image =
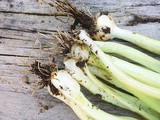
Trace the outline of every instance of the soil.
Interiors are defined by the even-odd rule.
[[[128,26],[134,26],[140,23],[144,23],[155,22],[160,23],[160,18],[155,18],[147,17],[143,17],[135,15],[133,16],[135,17],[126,24]]]
[[[84,61],[78,62],[76,64],[77,67],[84,68],[85,66],[85,64],[88,60]]]
[[[31,68],[33,69],[29,70],[34,74],[36,75],[42,80],[39,84],[43,86],[43,87],[48,85],[50,81],[51,77],[51,73],[55,71],[56,69],[56,65],[53,61],[53,64],[48,64],[40,65],[42,64],[36,61],[32,64],[31,63]],[[54,62],[54,59],[53,60]]]

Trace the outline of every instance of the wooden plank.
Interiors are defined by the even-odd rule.
[[[68,107],[64,104],[51,97],[48,93],[44,94],[39,94],[47,97],[45,98],[39,98],[34,95],[35,97],[29,94],[13,92],[1,91],[0,94],[1,98],[8,98],[6,99],[1,99],[1,100],[0,119],[3,120],[42,120],[49,119],[47,120],[55,119],[59,120],[61,119],[68,118],[71,120],[76,120],[77,118],[77,117],[69,107]],[[42,106],[50,106],[49,110],[47,110]],[[62,110],[60,114],[58,110]]]
[[[129,10],[134,10],[139,13],[141,12],[144,16],[147,13],[149,13],[149,16],[155,14],[155,12],[157,16],[159,16],[159,14],[157,14],[159,11],[158,7],[160,6],[160,1],[158,0],[148,0],[150,1],[142,0],[135,0],[137,1],[126,0],[125,2],[121,0],[117,0],[109,1],[99,0],[97,4],[97,1],[89,0],[84,0],[83,2],[90,8],[92,12],[96,12],[100,10],[104,11],[119,12],[124,12],[124,13]],[[31,13],[31,14],[35,13],[48,14],[48,15],[53,13],[54,12],[54,8],[49,7],[48,5],[40,4],[37,3],[36,0],[35,1],[31,0],[24,1],[20,0],[1,0],[0,3],[1,12],[2,11],[8,11],[20,13]],[[76,7],[85,9],[81,6],[79,1],[70,0]],[[152,11],[154,11],[154,12],[150,12],[147,10],[151,10],[148,8],[152,8],[153,7]],[[141,10],[145,12],[138,11]]]
[[[40,58],[43,63],[49,62],[56,53],[57,44],[48,44],[51,42],[56,43],[57,41],[38,35],[37,31],[44,32],[47,36],[51,32],[55,32],[58,27],[64,30],[66,30],[68,26],[60,22],[53,17],[53,13],[55,12],[55,9],[47,5],[39,4],[32,0],[0,0],[0,79],[11,83],[13,85],[9,85],[6,83],[0,83],[0,97],[3,98],[0,102],[1,109],[0,110],[0,120],[29,120],[33,119],[38,120],[52,119],[61,120],[77,120],[78,118],[68,106],[56,99],[51,97],[48,93],[46,89],[37,92],[32,95],[25,87],[29,88],[34,86],[24,84],[22,80],[26,77],[29,81],[40,80],[35,76],[28,72],[31,69],[26,65],[33,63],[35,59],[39,59]],[[124,0],[126,1],[118,0],[97,0],[84,0],[84,2],[90,9],[93,14],[102,11],[104,12],[109,11],[113,17],[117,25],[128,30],[132,30],[147,36],[160,40],[160,24],[159,20],[160,16],[160,0]],[[138,117],[139,119],[139,116],[133,113],[117,107],[100,100],[96,97],[83,88],[82,90],[88,98],[90,100],[99,107],[104,110],[113,114]],[[140,21],[137,25],[131,26],[127,26],[129,21],[134,20],[135,14],[141,18],[150,19],[154,19],[150,22],[141,23],[144,21]],[[75,6],[81,9],[85,9],[78,1],[70,0]],[[56,55],[56,60],[62,67],[62,58]],[[39,40],[42,45],[43,50],[40,56],[39,53]],[[153,54],[146,52],[150,55],[160,60],[160,57]],[[123,41],[118,42],[132,46],[132,45]],[[63,19],[67,18],[64,16],[59,16]],[[47,106],[48,110],[45,110],[45,106]],[[25,63],[27,60],[27,64]]]
[[[63,24],[59,21],[50,16],[45,16],[44,18],[44,16],[28,15],[22,14],[6,13],[1,13],[0,16],[1,20],[0,18],[1,25],[0,23],[0,28],[6,28],[15,29],[20,31],[21,30],[23,31],[24,30],[32,32],[33,30],[33,32],[40,31],[50,31],[54,30],[59,27],[59,28],[65,25]],[[62,19],[65,17],[61,17]]]

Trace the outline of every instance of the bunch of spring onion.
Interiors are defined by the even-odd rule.
[[[65,74],[59,74],[60,70],[53,78],[52,81],[53,86],[60,92],[60,96],[55,96],[51,90],[51,86],[49,86],[49,90],[52,95],[63,101],[70,106],[81,119],[114,119],[129,119],[122,117],[118,118],[114,116],[107,114],[102,111],[96,111],[96,109],[92,110],[91,108],[92,104],[86,99],[80,91],[80,87],[78,87],[78,82],[94,94],[98,94],[102,96],[102,100],[104,100],[118,106],[132,111],[137,113],[143,117],[149,120],[158,120],[160,117],[160,61],[157,60],[133,48],[123,45],[117,43],[109,42],[101,42],[109,39],[118,38],[132,43],[140,47],[156,54],[160,55],[160,41],[152,39],[136,33],[118,28],[109,14],[105,15],[100,13],[95,17],[88,15],[82,11],[78,10],[65,0],[53,0],[54,5],[50,4],[51,6],[55,6],[58,11],[64,12],[75,19],[75,22],[72,28],[75,28],[78,22],[84,30],[81,31],[68,37],[60,36],[59,39],[70,42],[65,44],[64,45],[62,41],[63,46],[67,46],[69,48],[70,54],[69,53],[71,59],[64,61],[65,67],[66,67]],[[103,83],[95,77],[95,75],[128,92],[129,94],[124,93],[109,86]],[[138,65],[131,63],[110,55],[107,53],[113,53],[131,60],[133,62],[138,63]],[[86,113],[84,114],[79,114],[80,110]],[[84,66],[78,65],[80,62]],[[72,89],[72,85],[77,87],[73,87],[75,91]],[[67,78],[68,81],[63,81]],[[68,80],[68,78],[73,80]],[[74,105],[75,102],[77,106]],[[97,116],[94,114],[98,114]]]
[[[66,36],[60,33],[59,38],[62,44],[70,49],[69,57],[73,59],[64,60],[65,67],[68,72],[71,76],[76,81],[87,89],[94,94],[98,94],[102,96],[102,100],[106,101],[115,105],[123,108],[137,113],[143,117],[149,120],[158,120],[160,117],[159,88],[160,82],[160,74],[156,72],[147,69],[141,66],[136,65],[120,59],[106,54],[102,51],[103,45],[101,45],[101,42],[94,42],[87,33],[82,29],[77,35],[78,36],[72,35]],[[103,83],[94,76],[94,74],[99,77],[124,90],[136,96],[136,97],[129,94],[124,93],[109,86]],[[146,56],[151,60],[160,62],[156,60],[139,51],[129,47],[123,45],[115,44],[118,45],[122,48],[130,49],[136,53],[141,55]],[[116,51],[113,52],[123,56],[123,52],[118,52],[119,47],[113,48],[109,46],[107,51]],[[124,56],[129,57],[125,53]],[[142,59],[139,63],[143,63]],[[65,103],[69,105],[66,101]],[[70,107],[74,110],[72,106]]]
[[[70,52],[70,57],[76,59],[76,61],[72,59],[64,62],[66,68],[70,74],[74,79],[94,94],[98,94],[102,96],[102,99],[113,104],[126,109],[130,110],[139,114],[145,118],[148,119],[158,120],[160,116],[160,104],[159,99],[160,89],[159,84],[160,86],[159,78],[160,80],[160,73],[152,71],[143,67],[133,64],[112,56],[106,54],[102,51],[103,45],[101,45],[101,42],[94,42],[87,33],[83,30],[81,30],[76,37],[71,36],[66,38],[61,34],[59,38],[64,40],[69,38],[69,40],[66,40],[67,42],[72,41],[66,45],[67,46],[71,45]],[[136,97],[127,94],[114,89],[106,85],[97,79],[92,73],[93,73],[101,78],[106,80],[111,83],[127,91],[136,96]],[[151,61],[160,62],[137,50],[127,47],[126,48],[136,51],[134,52],[142,55],[143,56],[147,56]],[[82,62],[85,67],[78,67],[78,63]],[[114,53],[119,53],[123,55],[123,52],[116,52]],[[70,105],[68,102],[63,100],[66,104]],[[77,101],[67,100],[74,103]],[[64,88],[60,85],[59,87],[64,90]],[[109,51],[113,49],[108,47]],[[70,107],[76,112],[73,108],[73,105]],[[139,63],[143,63],[142,59]],[[113,48],[117,50],[118,51],[118,48]],[[56,98],[60,99],[59,97]],[[122,47],[123,49],[123,44]],[[64,45],[65,46],[65,42]]]

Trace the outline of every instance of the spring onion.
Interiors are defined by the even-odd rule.
[[[128,117],[120,117],[109,114],[101,110],[95,106],[88,100],[87,99],[80,90],[80,85],[76,81],[67,71],[63,70],[61,70],[56,73],[51,80],[51,84],[53,84],[53,85],[60,93],[61,94],[66,98],[70,100],[78,106],[85,114],[93,119],[98,120],[108,120],[106,119],[113,120],[136,120],[136,119]]]
[[[96,29],[100,30],[93,36],[96,40],[106,40],[110,39],[117,38],[130,42],[147,50],[156,54],[160,55],[160,41],[154,39],[138,34],[138,33],[125,30],[118,27],[116,25],[110,15],[100,15],[97,19],[96,24],[97,22]]]
[[[94,120],[88,116],[81,110],[79,106],[75,105],[77,104],[75,103],[68,98],[67,99],[64,95],[63,97],[63,94],[57,95],[53,94],[55,93],[51,91],[51,86],[48,86],[48,90],[51,96],[52,96],[62,101],[70,107],[81,120]]]

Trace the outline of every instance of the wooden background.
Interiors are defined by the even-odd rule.
[[[40,59],[42,63],[49,62],[52,57],[56,55],[56,40],[52,40],[48,38],[38,35],[36,31],[42,32],[47,35],[50,32],[55,32],[58,27],[63,29],[67,29],[67,25],[65,25],[54,18],[53,14],[55,10],[47,5],[43,5],[36,3],[36,0],[0,0],[0,82],[0,120],[46,120],[44,119],[53,120],[77,120],[77,117],[69,107],[60,101],[50,96],[46,89],[41,90],[31,94],[28,89],[24,89],[31,86],[24,83],[25,80],[33,81],[39,79],[28,71],[31,69],[29,65],[34,62],[35,59]],[[109,11],[112,16],[116,22],[116,24],[122,28],[135,31],[144,35],[160,40],[160,0],[83,0],[84,3],[90,8],[92,13],[96,13],[100,10],[104,12]],[[83,89],[84,92],[87,96],[92,102],[102,109],[110,113],[120,115],[132,116],[140,118],[139,116],[133,113],[120,108],[118,108],[108,103],[101,101],[97,98],[92,96],[90,93]],[[69,0],[72,2],[79,8],[83,7],[78,0]],[[56,61],[60,64],[62,60],[60,57],[56,57]],[[155,58],[160,59],[160,57],[153,54],[146,52]],[[126,44],[129,44],[120,40],[119,42]],[[39,50],[40,46],[43,51]],[[139,21],[135,23],[135,19]],[[65,15],[60,18],[65,18]]]

